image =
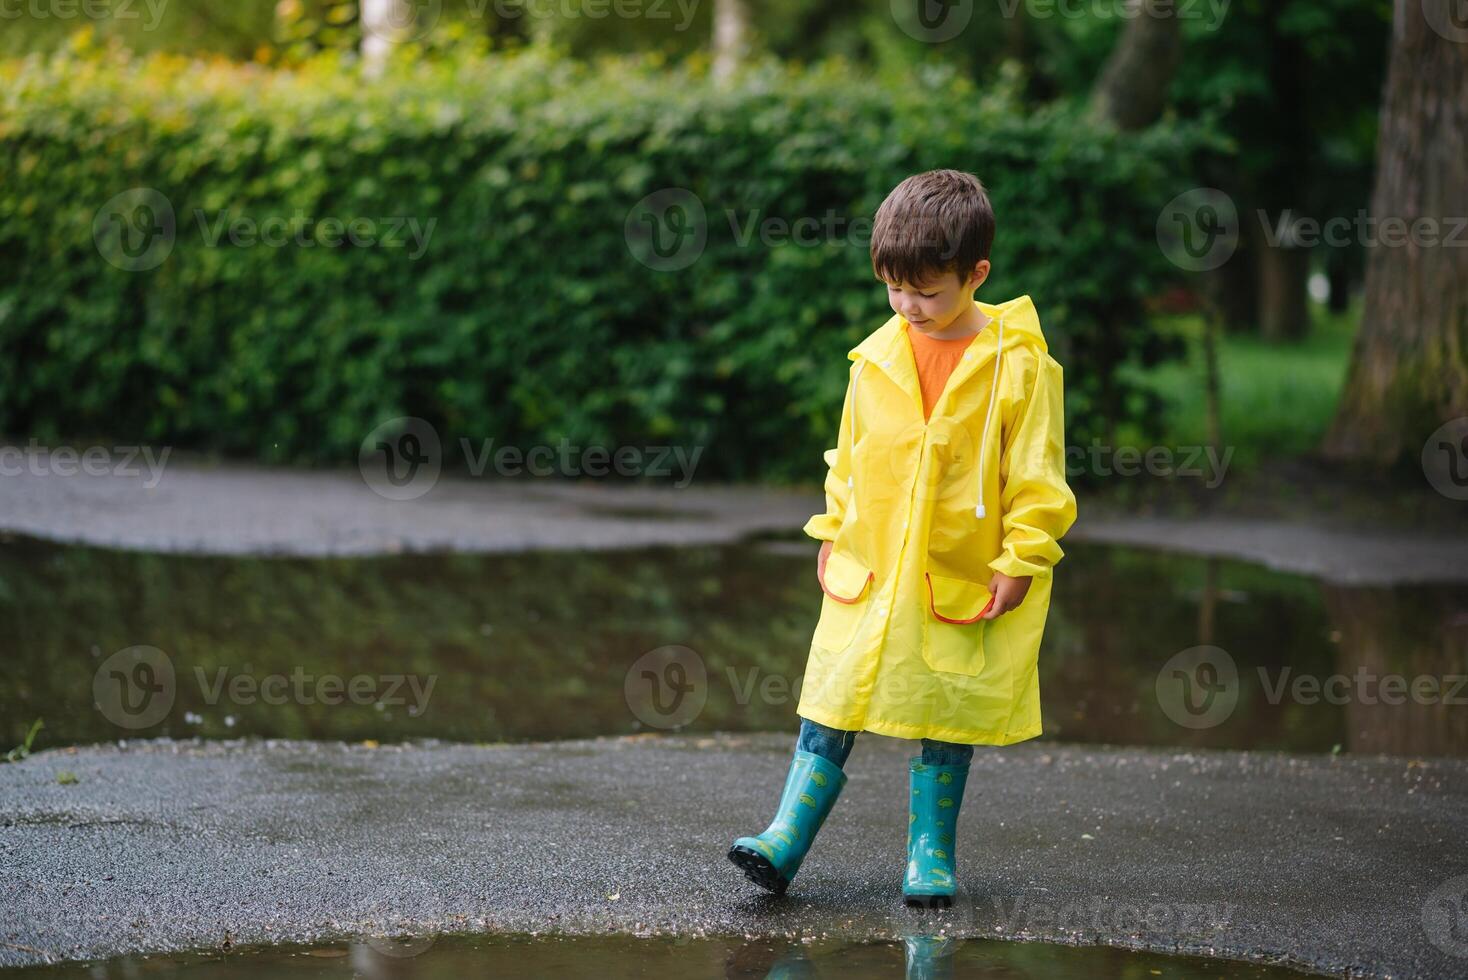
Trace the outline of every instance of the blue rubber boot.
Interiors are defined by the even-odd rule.
[[[969,768],[968,764],[945,766],[924,764],[918,756],[910,758],[910,809],[907,851],[908,859],[903,891],[906,904],[931,908],[951,906],[956,889],[954,854],[956,839],[956,827]]]
[[[782,896],[796,874],[816,835],[831,810],[847,779],[846,773],[832,761],[811,752],[796,750],[792,759],[775,818],[767,829],[755,837],[738,837],[728,852],[729,859],[743,870],[747,879]]]

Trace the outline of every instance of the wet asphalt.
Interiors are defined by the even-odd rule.
[[[1064,746],[1038,741],[977,751],[960,823],[957,859],[962,896],[955,910],[919,913],[902,907],[907,756],[916,744],[864,734],[847,764],[850,780],[790,892],[782,900],[756,890],[724,857],[730,840],[765,827],[784,776],[794,735],[639,736],[521,745],[370,746],[307,742],[143,742],[42,752],[0,771],[0,965],[413,932],[491,931],[891,939],[919,930],[975,939],[1049,940],[1265,961],[1325,973],[1386,977],[1468,976],[1468,761]]]

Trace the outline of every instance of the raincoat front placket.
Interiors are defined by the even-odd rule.
[[[874,362],[908,397],[923,425],[923,435],[918,447],[918,462],[909,489],[909,498],[903,524],[903,541],[899,548],[886,583],[875,598],[874,613],[881,618],[881,628],[877,635],[877,655],[871,658],[869,683],[874,683],[880,671],[897,590],[906,572],[907,549],[912,537],[911,527],[917,485],[927,485],[929,475],[928,470],[933,464],[929,443],[933,417],[939,417],[952,392],[998,355],[998,343],[986,356],[974,357],[973,344],[965,351],[959,364],[950,375],[934,407],[933,416],[924,420],[920,387],[910,341],[899,332],[883,360]],[[974,343],[992,336],[991,323],[975,339]],[[900,364],[900,374],[893,371],[894,359]],[[981,454],[986,448],[981,445],[976,451]]]

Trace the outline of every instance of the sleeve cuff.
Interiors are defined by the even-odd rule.
[[[807,521],[802,530],[809,536],[817,540],[826,541],[833,541],[842,524],[840,520],[829,515],[821,514],[812,517]]]
[[[1011,552],[1006,551],[987,565],[993,571],[1015,578],[1028,577],[1043,577],[1051,575],[1054,566],[1050,564],[1042,564],[1023,560]]]

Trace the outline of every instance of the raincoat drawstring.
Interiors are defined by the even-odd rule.
[[[850,437],[850,450],[848,482],[848,501],[849,515],[855,515],[856,497],[854,490],[854,483],[857,410],[857,384],[861,372],[866,363],[864,359],[858,360],[851,388]]]
[[[1000,374],[1000,362],[1003,356],[1004,317],[1000,316],[999,322],[991,395],[985,419],[983,434],[979,443],[977,468],[978,478],[978,498],[975,510],[975,517],[982,520],[986,515],[986,507],[984,503],[985,479],[984,467],[986,455],[985,451],[996,399]]]

